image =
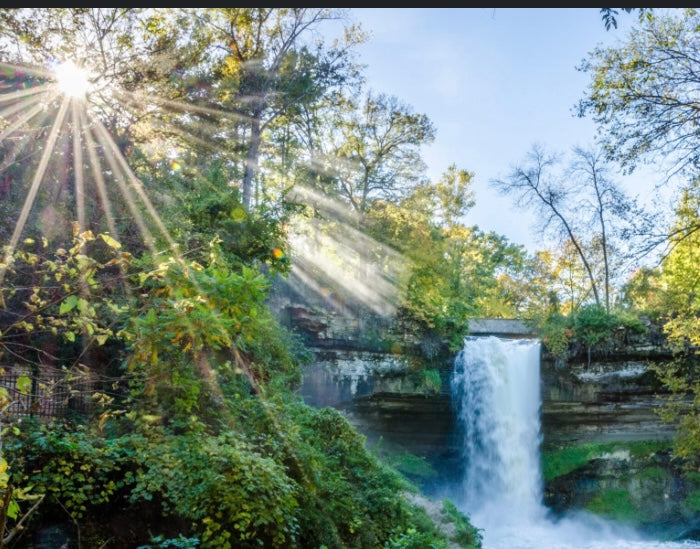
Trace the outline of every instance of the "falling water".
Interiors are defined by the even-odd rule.
[[[547,508],[542,504],[542,479],[540,469],[540,342],[528,339],[508,340],[492,337],[469,337],[456,359],[452,379],[452,390],[464,439],[465,475],[457,502],[483,534],[484,549],[596,549],[700,547],[696,542],[658,542],[646,540],[632,530],[583,512],[556,520],[549,517]]]

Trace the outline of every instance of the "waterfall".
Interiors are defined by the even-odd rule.
[[[486,504],[499,508],[506,506],[523,518],[538,518],[542,513],[541,503],[542,489],[539,456],[540,430],[540,343],[536,340],[503,340],[493,337],[481,338],[469,338],[456,359],[452,382],[459,421],[464,433],[464,457],[466,465],[463,491],[466,503],[479,503],[482,508]]]
[[[463,482],[452,497],[461,509],[470,516],[472,523],[483,531],[483,549],[606,549],[699,547],[694,543],[661,542],[644,540],[634,531],[582,511],[557,520],[550,519],[542,500],[542,482],[539,447],[541,439],[540,426],[540,344],[538,340],[526,339],[507,340],[494,337],[468,337],[455,362],[451,381],[458,422],[463,436],[463,458],[465,466]]]

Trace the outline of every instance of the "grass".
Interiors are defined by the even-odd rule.
[[[591,460],[616,451],[628,451],[631,457],[640,458],[649,456],[657,452],[669,449],[672,444],[668,441],[646,440],[648,441],[636,441],[620,443],[591,443],[549,450],[542,453],[542,473],[545,481],[549,481],[573,471],[585,465]]]

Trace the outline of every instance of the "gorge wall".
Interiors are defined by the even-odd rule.
[[[657,413],[667,397],[650,366],[672,359],[657,332],[644,337],[619,341],[604,353],[579,353],[563,362],[543,351],[541,364],[542,424],[542,445],[545,479],[545,502],[555,514],[578,508],[630,522],[648,531],[671,538],[695,536],[700,499],[700,479],[688,478],[670,458],[670,445],[675,429],[662,421]],[[367,445],[431,495],[441,496],[446,486],[458,486],[464,470],[461,434],[458,429],[449,385],[455,354],[429,337],[413,340],[391,321],[374,316],[311,308],[287,297],[275,303],[283,322],[296,330],[314,354],[314,361],[305,368],[299,392],[309,405],[337,407],[367,439]],[[470,322],[471,335],[496,335],[502,337],[532,337],[528,328],[517,321],[481,319]]]

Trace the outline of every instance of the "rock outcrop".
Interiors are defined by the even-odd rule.
[[[543,351],[541,368],[542,420],[542,448],[545,461],[556,454],[587,455],[561,474],[545,479],[545,501],[555,514],[582,508],[629,523],[666,538],[694,536],[700,505],[700,484],[686,479],[678,465],[670,460],[668,450],[675,429],[661,420],[658,413],[666,396],[651,367],[672,358],[655,331],[651,337],[628,342],[620,340],[604,353],[581,352],[566,361],[558,360]],[[439,494],[441,486],[457,483],[463,471],[462,439],[457,427],[450,388],[453,355],[439,342],[413,340],[390,320],[363,313],[352,314],[306,307],[288,297],[276,303],[281,320],[301,333],[316,359],[304,372],[300,393],[313,406],[332,406],[342,411],[352,424],[367,437],[367,443],[421,486],[427,494]],[[503,337],[533,337],[526,326],[516,321],[485,319],[471,323],[475,335],[497,335]]]

